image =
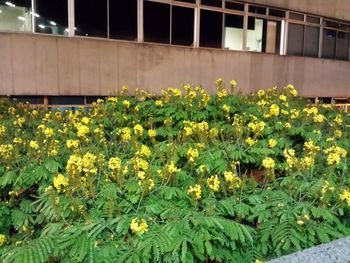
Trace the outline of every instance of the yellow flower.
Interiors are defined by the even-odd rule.
[[[108,167],[112,170],[114,171],[116,170],[120,170],[121,168],[121,160],[117,157],[114,157],[110,158],[110,159],[108,163]]]
[[[153,180],[154,179],[148,179],[148,190],[150,191],[154,188],[155,184]]]
[[[340,200],[342,201],[346,201],[349,206],[350,206],[350,189],[347,189],[343,191],[340,195]]]
[[[314,115],[313,119],[315,123],[323,123],[325,120],[326,119],[324,115],[320,114],[319,114],[315,116]]]
[[[287,122],[288,123],[284,123],[286,124],[284,125],[286,129],[290,129],[291,128],[291,124]]]
[[[142,136],[143,134],[144,129],[143,128],[140,124],[138,124],[134,126],[134,131],[135,135],[137,135]]]
[[[87,174],[97,174],[97,168],[95,167],[95,163],[97,159],[97,156],[88,152],[83,156],[82,161],[83,171]]]
[[[284,95],[280,95],[279,98],[279,100],[285,102],[287,99],[288,98]]]
[[[227,182],[228,186],[229,189],[240,188],[241,184],[242,183],[240,178],[238,177],[236,173],[225,171],[227,172],[224,172],[225,181]]]
[[[63,189],[63,193],[64,192],[63,188],[67,187],[69,184],[69,179],[62,175],[63,174],[58,174],[55,178],[54,176],[53,182],[54,186],[58,192],[61,192]]]
[[[156,99],[155,104],[157,107],[162,107],[163,105],[163,101],[161,100],[157,100]]]
[[[259,98],[261,98],[266,95],[266,92],[263,90],[259,90],[257,94]]]
[[[184,127],[185,135],[187,136],[191,136],[193,133],[193,129],[190,127]]]
[[[91,120],[87,117],[83,117],[81,121],[84,125],[88,125],[90,121]]]
[[[193,186],[190,186],[188,190],[188,192],[187,190],[188,195],[192,196],[195,200],[199,200],[201,197],[201,192],[202,194],[201,187],[201,186],[197,184]]]
[[[231,80],[230,83],[231,90],[234,90],[236,87],[237,86],[237,82],[235,80]]]
[[[304,224],[304,221],[300,219],[297,221],[297,224],[302,225]]]
[[[173,174],[178,172],[179,170],[176,166],[172,160],[170,163],[170,164],[167,165],[166,168],[169,174]]]
[[[78,148],[79,144],[79,140],[76,140],[68,139],[66,143],[67,148],[71,149],[72,148],[76,148],[74,149]]]
[[[341,138],[342,136],[342,131],[340,130],[335,130],[334,132],[334,136],[337,138]]]
[[[263,261],[259,259],[257,259],[256,258],[255,263],[263,263]]]
[[[85,137],[89,132],[89,127],[86,127],[88,126],[82,124],[78,124],[77,129],[78,127],[77,136],[80,137]]]
[[[14,149],[14,146],[11,144],[6,144],[4,145],[0,145],[0,157],[6,160],[8,160],[11,156]]]
[[[338,125],[342,125],[343,121],[342,116],[341,115],[337,115],[335,119],[334,118],[334,122]]]
[[[219,190],[220,182],[220,181],[217,175],[213,176],[211,176],[211,177],[207,179],[207,184],[208,186],[212,191],[217,192]]]
[[[225,104],[224,104],[222,108],[223,108],[224,112],[229,113],[231,108],[231,107]]]
[[[7,239],[5,235],[1,234],[0,235],[0,246],[2,246],[6,243],[6,239]]]
[[[150,157],[152,153],[148,146],[144,145],[141,145],[141,149],[140,150],[136,152],[136,155],[147,157]]]
[[[133,164],[133,167],[135,171],[141,171],[139,170],[146,171],[149,167],[149,163],[145,160],[141,158],[138,157],[131,159],[131,163]]]
[[[1,125],[0,126],[0,136],[5,136],[7,132],[7,128],[5,126]]]
[[[244,141],[250,146],[251,146],[257,142],[253,139],[254,138],[249,137]]]
[[[274,116],[278,117],[277,116],[279,115],[280,111],[280,109],[278,105],[274,104],[273,104],[270,106],[269,115]]]
[[[148,130],[148,136],[151,138],[155,138],[157,135],[157,131],[153,129],[149,129],[151,130]]]
[[[16,137],[13,139],[13,143],[18,144],[22,144],[23,142],[22,138]]]
[[[131,104],[130,101],[126,100],[124,100],[123,103],[124,107],[129,108]]]
[[[138,179],[140,180],[144,180],[145,178],[145,172],[143,171],[139,171],[137,174]]]
[[[127,142],[130,141],[131,137],[131,133],[130,128],[126,127],[122,129],[121,132],[121,138],[123,142]]]
[[[268,157],[264,159],[262,163],[262,166],[267,169],[274,169],[275,165],[275,161],[272,158]]]
[[[135,234],[143,234],[148,231],[148,226],[147,222],[143,219],[133,218],[135,219],[132,219],[130,226],[131,231]]]
[[[341,159],[339,154],[337,153],[330,153],[327,158],[327,164],[330,165],[337,165],[339,164]]]
[[[32,140],[32,142],[31,140],[29,144],[30,146],[30,147],[36,150],[39,149],[39,146],[37,142]]]
[[[270,148],[274,148],[278,143],[275,139],[269,139],[268,143],[268,147]]]
[[[73,155],[71,155],[67,163],[66,169],[68,174],[73,176],[75,175],[79,175],[82,171],[82,158],[75,154]]]
[[[196,161],[195,160],[199,155],[199,151],[196,149],[191,148],[187,151],[187,155],[190,161],[192,162]]]

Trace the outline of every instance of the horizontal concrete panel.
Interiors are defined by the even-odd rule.
[[[211,93],[216,91],[215,80],[222,77],[228,82],[232,79],[236,79],[238,83],[238,90],[244,93],[249,93],[264,88],[290,84],[294,84],[303,96],[312,97],[350,97],[350,62],[315,58],[288,56],[249,52],[239,52],[215,49],[199,49],[152,44],[143,44],[119,41],[25,34],[7,33],[0,33],[0,74],[1,78],[0,87],[0,95],[29,95],[102,96],[110,95],[113,90],[118,90],[124,85],[129,85],[131,94],[137,88],[145,89],[154,93],[159,93],[161,89],[171,86],[179,86],[186,83],[202,85]]]

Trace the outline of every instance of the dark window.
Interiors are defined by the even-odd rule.
[[[248,20],[247,42],[247,49],[248,51],[259,52],[265,52],[266,50],[267,25],[267,20],[265,19],[257,18],[253,17],[249,17]]]
[[[304,21],[304,15],[295,13],[290,13],[289,16],[290,19],[301,21]]]
[[[109,1],[109,18],[110,38],[130,40],[137,40],[137,0],[119,0],[117,1]]]
[[[348,60],[348,56],[349,40],[349,34],[344,32],[337,32],[336,52],[336,59],[344,60]]]
[[[249,12],[252,13],[258,14],[262,14],[266,15],[266,8],[257,6],[251,6],[250,4],[249,8]]]
[[[326,20],[324,23],[326,27],[337,28],[339,28],[339,24],[337,22],[331,21]]]
[[[192,3],[196,3],[196,0],[177,0],[175,1],[185,2]]]
[[[227,14],[225,14],[225,48],[227,48],[233,50],[243,50],[243,16]]]
[[[37,0],[35,5],[36,9],[35,13],[36,19],[36,32],[44,33],[57,34],[68,34],[68,2],[67,0],[59,0],[53,1],[41,0]]]
[[[83,105],[85,104],[84,99],[84,97],[80,96],[51,96],[49,97],[48,98],[48,104],[51,105]]]
[[[244,4],[238,3],[226,2],[226,6],[224,6],[228,9],[236,10],[240,11],[244,11]]]
[[[1,1],[0,3],[3,2],[2,4],[6,4],[4,3],[7,2],[14,4],[19,7],[25,7],[30,9],[31,7],[31,0],[11,0],[7,1]]]
[[[288,47],[287,54],[292,55],[303,55],[303,51],[304,33],[304,26],[302,25],[294,24],[290,23],[289,25],[288,36]]]
[[[0,16],[0,31],[11,31],[15,32],[17,31],[21,31],[32,32],[32,25],[31,4],[31,0],[27,0],[7,1],[4,0],[0,2],[1,11]]]
[[[211,11],[205,10],[201,10],[200,25],[200,46],[204,47],[221,48],[222,46],[222,26],[223,14],[218,12]]]
[[[144,1],[144,40],[147,42],[170,43],[170,5],[161,3],[152,2]]]
[[[107,0],[75,0],[75,23],[77,28],[76,35],[88,36],[97,37],[107,37]]]
[[[222,2],[224,1],[220,0],[201,0],[201,4],[203,5],[214,6],[218,7],[222,7]]]
[[[285,12],[281,10],[273,9],[269,9],[269,15],[277,17],[285,17]]]
[[[318,57],[319,45],[319,36],[320,28],[316,27],[306,26],[305,33],[305,40],[304,55],[307,56],[314,57]]]
[[[176,6],[172,6],[172,44],[179,45],[187,45],[189,46],[193,44],[194,34],[194,9],[192,8],[188,8]]]
[[[306,21],[310,23],[320,24],[320,18],[319,17],[307,16],[307,17]]]
[[[92,103],[97,101],[99,99],[105,99],[105,97],[99,96],[90,96],[86,97],[86,104],[92,104]]]
[[[336,37],[336,31],[334,30],[324,29],[323,32],[322,57],[325,58],[334,58],[335,56]]]
[[[12,99],[12,100],[23,103],[27,103],[27,102],[31,104],[44,104],[44,98],[41,96],[15,96],[10,98]]]

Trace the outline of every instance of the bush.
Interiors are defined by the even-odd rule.
[[[152,97],[144,91],[136,91],[135,97],[125,96],[126,86],[119,96],[97,101],[92,108],[84,108],[74,111],[35,109],[3,99],[0,103],[0,168],[0,261],[7,262],[251,262],[273,258],[345,236],[350,234],[350,179],[348,171],[349,130],[350,118],[348,114],[333,109],[328,105],[317,102],[313,105],[297,96],[297,92],[291,84],[281,90],[274,88],[248,96],[234,95],[235,81],[230,82],[229,92],[220,78],[217,82],[218,93],[211,97],[200,87],[184,85],[182,90],[170,88],[160,97]]]

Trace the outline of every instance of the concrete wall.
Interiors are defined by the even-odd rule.
[[[250,2],[265,5],[279,7],[284,9],[297,11],[314,14],[327,17],[340,19],[350,21],[350,0],[245,0],[246,2]]]
[[[302,95],[312,97],[336,97],[345,96],[350,97],[350,62],[301,57],[283,56],[267,54],[209,49],[198,49],[152,44],[142,44],[109,40],[61,37],[57,36],[9,33],[0,33],[0,95],[84,95],[88,96],[99,95],[108,95],[112,91],[126,84],[133,88],[137,87],[146,89],[153,92],[158,92],[163,88],[170,86],[178,86],[184,83],[202,84],[208,90],[214,91],[215,80],[220,77],[226,80],[237,79],[240,90],[246,93],[278,85],[294,84]]]

